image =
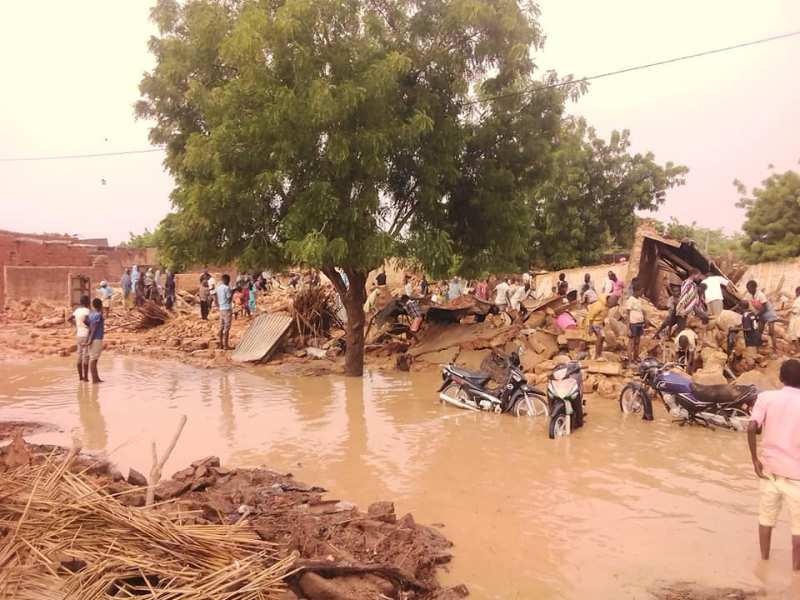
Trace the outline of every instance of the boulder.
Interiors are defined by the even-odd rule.
[[[155,499],[158,501],[162,501],[167,500],[181,496],[188,491],[192,483],[188,481],[167,480],[167,481],[161,483],[155,488],[154,493]]]
[[[487,349],[485,350],[464,350],[459,353],[457,360],[457,364],[471,370],[479,370],[480,366],[484,359],[492,353],[492,351]]]
[[[741,374],[734,383],[741,385],[755,385],[761,391],[781,388],[782,385],[775,372],[754,369]]]
[[[0,463],[10,469],[30,464],[32,457],[31,451],[23,438],[21,430],[16,430],[11,443],[0,452]]]
[[[713,367],[709,368],[704,368],[697,371],[692,375],[693,382],[703,385],[711,385],[726,384],[727,381],[722,372],[722,369]]]
[[[191,463],[191,467],[195,468],[195,469],[201,466],[212,467],[216,468],[220,467],[220,459],[215,456],[209,456],[202,459],[197,460]]]
[[[543,331],[536,331],[526,337],[526,342],[530,350],[539,355],[542,356],[543,360],[548,360],[558,353],[558,345],[555,336]]]
[[[384,501],[372,503],[368,508],[367,513],[372,519],[388,523],[393,523],[397,521],[394,504],[391,502]]]
[[[459,354],[460,349],[457,345],[449,348],[435,352],[431,352],[417,356],[416,360],[435,365],[449,363],[455,361]]]
[[[134,486],[143,487],[148,485],[147,480],[144,475],[132,468],[129,470],[129,474],[127,480],[128,483]]]
[[[593,373],[607,375],[614,375],[612,376],[620,375],[622,370],[620,362],[598,361],[582,361],[582,367],[589,373]]]

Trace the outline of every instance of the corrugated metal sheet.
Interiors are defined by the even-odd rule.
[[[280,313],[259,314],[245,332],[239,344],[236,348],[231,357],[234,362],[242,362],[259,361],[267,358],[292,324],[293,318],[286,313]]]

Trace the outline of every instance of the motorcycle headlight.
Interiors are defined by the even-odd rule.
[[[576,393],[577,389],[577,383],[572,379],[563,379],[561,380],[557,380],[551,381],[549,386],[553,394],[560,398],[565,399]]]

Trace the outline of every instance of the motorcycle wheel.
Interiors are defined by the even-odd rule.
[[[448,396],[455,401],[464,404],[466,404],[468,400],[468,396],[462,389],[460,385],[452,383],[446,387],[441,393]],[[442,399],[439,403],[443,403]]]
[[[533,405],[529,399],[523,395],[520,395],[514,400],[510,411],[513,416],[518,417],[534,417],[536,414]]]
[[[621,412],[627,414],[637,414],[642,412],[645,404],[645,399],[639,387],[629,384],[624,387],[620,393],[619,402]]]
[[[558,437],[563,437],[569,434],[570,429],[569,424],[569,418],[563,406],[556,410],[556,411],[550,418],[548,429],[548,434],[550,439],[554,439]]]

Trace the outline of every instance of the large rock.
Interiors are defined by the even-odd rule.
[[[147,480],[144,475],[134,469],[129,469],[129,474],[127,480],[129,484],[140,487],[147,486]]]
[[[781,388],[782,385],[775,372],[754,369],[741,374],[734,383],[742,385],[754,385],[761,391]]]
[[[367,514],[373,519],[388,523],[393,523],[397,521],[394,504],[388,501],[374,502],[368,507]]]
[[[457,364],[471,370],[480,370],[482,362],[486,357],[491,355],[492,351],[488,349],[482,350],[462,350],[459,354],[457,360]]]
[[[154,492],[155,499],[158,501],[162,501],[167,500],[181,496],[188,491],[191,485],[191,481],[184,481],[168,480],[158,485]]]
[[[30,449],[23,438],[21,430],[16,430],[12,442],[0,452],[0,463],[10,469],[30,464],[32,456]]]
[[[558,345],[555,336],[543,331],[536,331],[526,337],[526,342],[530,350],[534,353],[541,356],[543,360],[548,360],[554,356],[558,351]]]
[[[722,368],[704,368],[697,371],[692,375],[693,382],[703,385],[713,385],[726,384],[727,381],[722,372]]]
[[[459,354],[460,349],[457,345],[443,350],[428,353],[416,356],[416,360],[428,363],[434,365],[449,363],[455,361]]]

